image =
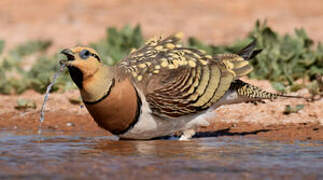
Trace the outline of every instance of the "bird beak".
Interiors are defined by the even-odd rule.
[[[73,54],[72,50],[68,49],[64,49],[59,53],[66,55],[68,61],[72,61],[75,60],[74,53]]]

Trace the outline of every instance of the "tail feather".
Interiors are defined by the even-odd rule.
[[[237,53],[238,55],[242,57],[246,60],[249,60],[253,58],[263,50],[261,49],[254,50],[256,46],[256,40],[254,40],[244,48],[242,49],[238,52]]]
[[[256,41],[255,40],[252,42],[244,48],[237,53],[235,54],[219,54],[215,57],[225,64],[227,69],[231,72],[235,74],[236,79],[246,75],[252,71],[253,69],[249,61],[251,59],[261,52],[263,50],[254,50],[254,49],[256,45]]]
[[[261,49],[255,50],[256,44],[256,40],[253,40],[251,43],[237,53],[241,58],[242,56],[243,61],[234,61],[234,67],[233,71],[236,73],[237,77],[238,78],[246,75],[250,73],[253,69],[253,68],[250,63],[249,60],[253,58],[263,50]]]
[[[278,94],[265,91],[260,88],[242,81],[240,80],[235,80],[235,81],[231,83],[231,85],[230,89],[236,92],[238,96],[238,98],[243,98],[247,101],[257,101],[265,99],[271,99],[269,100],[275,99],[279,97],[294,98],[299,98],[306,99],[305,97],[299,96],[295,96]]]

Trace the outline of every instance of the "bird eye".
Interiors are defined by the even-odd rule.
[[[85,49],[86,50],[82,50],[79,54],[79,55],[82,59],[86,59],[91,55],[90,51],[89,51]]]

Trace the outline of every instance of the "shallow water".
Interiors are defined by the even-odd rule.
[[[133,141],[118,141],[113,137],[104,137],[81,133],[75,133],[71,136],[60,134],[56,132],[43,132],[42,136],[26,132],[10,131],[0,131],[0,179],[93,179],[136,179],[151,178],[166,179],[172,178],[183,179],[194,179],[198,178],[205,179],[215,178],[238,179],[323,179],[323,142],[311,141],[290,143],[284,142],[259,140],[242,137],[221,137],[199,138],[184,142],[173,140]]]

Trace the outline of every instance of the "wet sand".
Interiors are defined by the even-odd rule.
[[[268,101],[264,104],[260,104],[256,105],[248,103],[224,106],[214,111],[214,116],[210,119],[211,125],[207,127],[202,127],[197,131],[202,132],[196,135],[205,137],[212,136],[235,136],[254,137],[259,139],[292,141],[297,140],[323,140],[323,99],[311,103],[301,99],[280,98],[273,101]],[[42,126],[44,130],[49,130],[61,132],[64,134],[71,134],[74,132],[95,133],[98,135],[110,135],[110,133],[98,127],[85,108],[82,104],[74,105],[69,102],[69,99],[74,99],[79,97],[79,92],[75,90],[61,94],[61,93],[50,94],[45,114],[45,119]],[[38,132],[40,112],[40,109],[44,96],[31,91],[29,91],[19,96],[10,96],[0,95],[1,102],[0,117],[0,129],[29,131],[34,133]],[[16,102],[18,98],[25,98],[34,100],[37,105],[37,109],[15,110]],[[286,115],[283,113],[286,105],[296,106],[298,104],[304,104],[304,108],[297,113],[293,113]],[[272,91],[270,84],[266,81],[258,81],[245,79],[245,80],[265,89]],[[306,96],[309,95],[306,90],[302,90],[294,94]]]

